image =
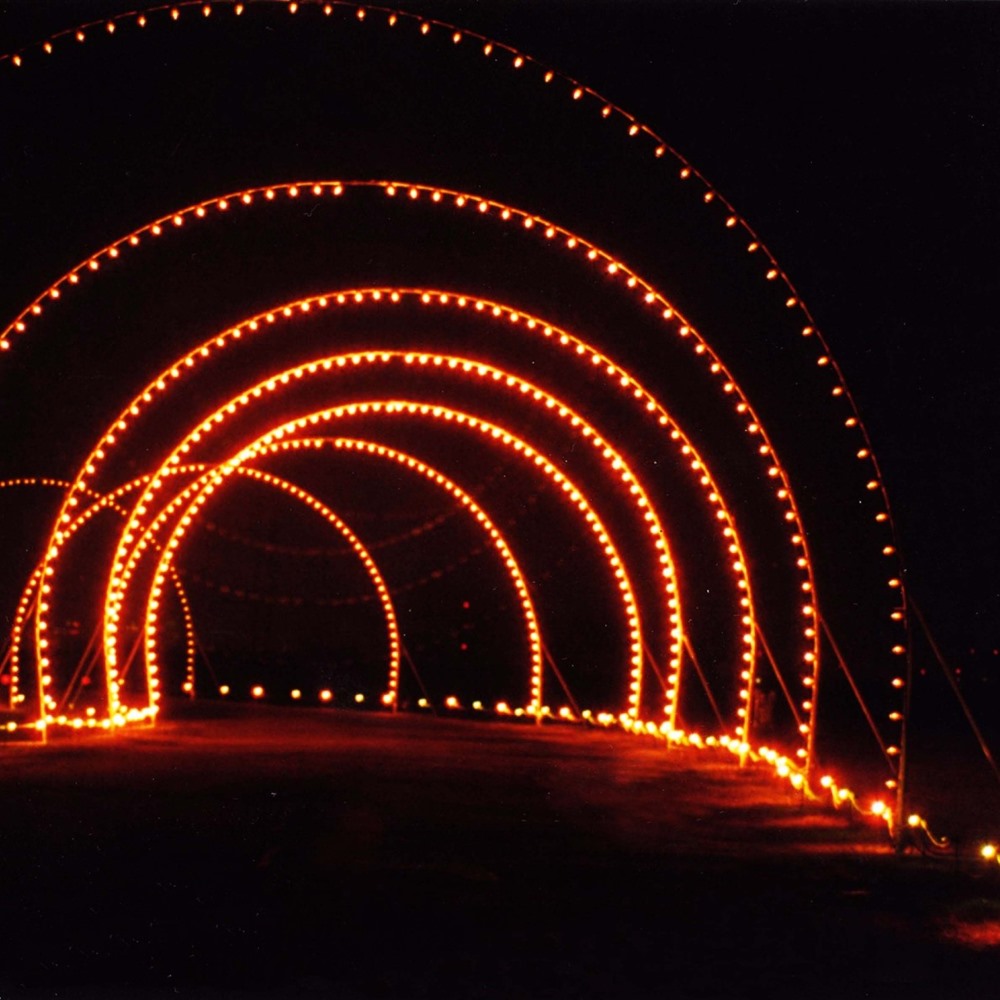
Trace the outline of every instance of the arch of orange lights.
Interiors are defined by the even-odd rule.
[[[390,460],[416,472],[445,490],[471,514],[494,545],[508,571],[525,619],[526,643],[530,651],[529,706],[534,715],[541,711],[543,673],[542,642],[534,607],[525,577],[506,539],[482,507],[458,484],[429,465],[401,451],[371,442],[344,438],[311,438],[280,441],[243,450],[244,459],[238,466],[226,461],[205,474],[174,499],[194,493],[193,499],[184,507],[167,540],[160,548],[160,557],[148,593],[144,626],[147,679],[148,709],[154,712],[157,704],[158,640],[157,614],[165,579],[171,573],[175,556],[188,527],[214,492],[235,472],[263,482],[280,486],[315,510],[329,517],[329,509],[309,493],[262,470],[247,466],[244,461],[261,459],[278,452],[321,449],[350,450]],[[388,688],[382,698],[382,704],[394,706],[398,703],[400,645],[393,615],[394,630]],[[388,596],[383,583],[379,593]]]
[[[382,700],[384,704],[395,705],[398,688],[401,647],[397,618],[388,588],[375,562],[362,542],[344,521],[328,506],[309,492],[283,478],[257,469],[247,467],[242,464],[226,466],[223,474],[211,467],[176,495],[170,506],[181,511],[168,545],[158,546],[152,529],[135,546],[140,553],[150,547],[159,548],[164,561],[169,556],[170,566],[165,566],[164,573],[169,572],[181,540],[197,512],[227,477],[236,474],[278,489],[303,503],[318,514],[341,534],[361,561],[382,604],[388,635],[388,685]],[[125,669],[116,675],[106,670],[109,716],[113,722],[136,721],[155,712],[159,685],[155,648],[159,604],[162,597],[162,586],[148,599],[143,633],[146,662],[146,682],[151,711],[146,713],[126,712],[123,719],[120,710],[119,688],[124,679]]]
[[[311,429],[320,424],[360,413],[421,415],[477,430],[525,459],[551,479],[580,513],[598,541],[621,594],[628,629],[631,667],[628,706],[633,715],[638,715],[642,662],[641,625],[637,602],[625,566],[610,535],[587,498],[566,475],[536,449],[504,428],[451,408],[420,403],[378,400],[370,402],[351,403],[310,414],[266,433],[219,467],[216,475],[224,477],[231,470],[267,451],[319,446],[310,442],[286,441],[291,431]],[[121,534],[118,557],[119,576],[109,581],[105,612],[105,657],[111,715],[119,715],[117,701],[118,676],[114,666],[118,661],[116,636],[121,611],[136,565],[161,529],[181,508],[194,489],[190,487],[167,502],[144,529],[130,520]],[[532,652],[532,707],[540,703],[542,670],[540,641],[528,590],[521,576],[515,584],[529,625],[529,640]],[[422,462],[395,450],[372,444],[378,454],[393,458],[433,479],[446,488],[452,482]],[[170,476],[172,469],[185,467],[171,461],[183,451],[185,441],[148,481],[150,486]],[[495,529],[486,514],[471,499],[469,508],[492,537]],[[512,572],[516,562],[498,531],[495,540]],[[362,447],[343,443],[337,447]],[[458,499],[461,492],[448,491]],[[135,718],[148,717],[148,710]],[[141,498],[136,507],[146,506]],[[216,412],[226,413],[228,405]]]
[[[668,716],[675,719],[677,684],[680,668],[682,635],[676,575],[666,534],[658,514],[641,482],[621,454],[587,421],[559,399],[529,382],[493,366],[457,356],[395,350],[380,350],[328,356],[299,365],[268,377],[222,405],[184,438],[160,468],[167,469],[188,460],[192,449],[238,411],[268,393],[308,377],[361,365],[418,365],[432,371],[449,370],[461,376],[470,375],[517,391],[520,398],[558,417],[594,448],[609,470],[625,487],[628,497],[636,508],[639,523],[646,522],[648,535],[652,536],[664,581],[663,586],[671,637],[670,658],[672,680],[668,693]],[[115,669],[118,657],[114,638],[120,606],[119,593],[121,581],[132,571],[132,560],[128,555],[135,532],[142,529],[143,519],[160,484],[160,476],[157,472],[144,489],[127,524],[115,556],[105,604],[105,652],[110,672]],[[633,678],[636,700],[634,707],[637,712],[642,665],[641,648],[633,651]]]

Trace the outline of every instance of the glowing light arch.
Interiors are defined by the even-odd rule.
[[[734,517],[722,491],[703,455],[662,403],[632,374],[592,345],[561,327],[530,313],[487,298],[438,289],[385,287],[354,289],[305,297],[259,314],[234,326],[225,336],[241,330],[248,335],[307,315],[315,308],[324,309],[334,303],[340,306],[383,306],[409,298],[418,299],[424,306],[453,308],[506,321],[500,328],[515,331],[526,331],[595,369],[630,403],[635,403],[658,431],[668,432],[668,438],[679,452],[683,467],[691,474],[703,490],[707,507],[713,509],[720,526],[722,540],[732,559],[730,566],[740,598],[744,671],[738,698],[740,704],[736,732],[739,737],[749,730],[752,701],[749,696],[756,667],[757,629],[748,564]],[[407,352],[419,357],[425,352]]]
[[[480,524],[501,556],[524,614],[527,644],[530,652],[529,690],[529,711],[540,716],[542,704],[543,676],[543,645],[531,595],[522,571],[505,538],[482,507],[460,486],[434,468],[406,453],[377,443],[346,438],[313,438],[288,440],[242,450],[248,456],[244,461],[261,459],[271,454],[290,451],[331,449],[353,451],[388,459],[416,472],[450,493]],[[329,509],[311,494],[265,471],[242,464],[236,465],[226,462],[210,470],[175,499],[197,489],[193,499],[182,512],[165,544],[160,547],[160,557],[149,589],[144,626],[147,678],[151,709],[155,706],[154,683],[158,665],[156,613],[162,594],[164,577],[172,571],[173,562],[187,526],[216,489],[234,472],[286,489],[318,512]],[[395,706],[398,702],[400,644],[397,631],[394,642],[388,689],[382,700],[383,704]]]
[[[582,514],[591,531],[596,535],[620,591],[628,625],[633,672],[641,666],[641,630],[638,609],[627,572],[610,536],[584,494],[546,458],[522,440],[499,426],[447,407],[404,401],[377,401],[347,404],[301,417],[287,425],[271,430],[225,464],[237,466],[253,457],[258,450],[280,442],[289,436],[289,428],[305,429],[358,413],[400,413],[419,414],[469,427],[522,455],[555,482]],[[180,501],[175,498],[160,511],[131,550],[121,573],[124,583],[119,594],[118,608],[122,604],[136,559],[153,535],[179,507]],[[116,679],[114,651],[114,632],[106,632],[105,658],[109,684]],[[629,706],[637,716],[640,691],[639,681],[633,676],[629,689]],[[152,484],[160,475],[170,475],[167,462],[151,480]],[[106,609],[105,624],[115,621],[112,611]],[[127,526],[122,537],[130,532]]]
[[[191,351],[170,369],[170,375],[177,378],[229,338],[253,333],[279,322],[307,314],[314,308],[324,309],[332,303],[343,304],[396,303],[402,298],[417,297],[424,305],[453,306],[508,319],[511,329],[524,329],[549,340],[553,345],[565,348],[571,356],[584,357],[626,398],[641,402],[646,413],[655,416],[658,427],[670,429],[670,438],[676,443],[685,465],[704,489],[707,503],[718,508],[715,515],[722,524],[724,543],[735,558],[732,569],[739,578],[736,586],[745,593],[744,610],[752,608],[747,564],[733,516],[705,459],[662,404],[635,377],[591,345],[562,328],[524,311],[485,298],[433,289],[383,288],[346,289],[296,300],[246,319]],[[169,384],[163,381],[164,374],[127,408],[130,416],[138,416],[143,404]],[[755,630],[748,621],[743,643],[748,646],[746,662],[754,664]],[[531,390],[523,383],[522,392]]]
[[[766,464],[768,476],[780,485],[775,495],[783,508],[785,520],[797,529],[789,537],[797,553],[796,565],[803,575],[801,588],[807,600],[801,612],[810,621],[804,631],[808,649],[802,656],[806,666],[801,680],[809,695],[800,705],[808,718],[807,745],[797,753],[811,761],[815,727],[815,699],[812,693],[818,683],[820,659],[820,633],[813,568],[804,528],[786,470],[778,459],[771,439],[738,382],[695,328],[675,309],[661,293],[622,262],[584,238],[543,218],[491,199],[425,185],[383,181],[328,181],[296,183],[255,188],[200,202],[129,233],[87,260],[86,271],[97,271],[101,254],[116,260],[123,249],[140,245],[140,235],[158,236],[184,225],[186,218],[206,219],[210,207],[224,212],[233,206],[252,206],[261,194],[265,202],[273,201],[279,191],[294,199],[307,192],[318,198],[326,192],[340,198],[348,188],[380,188],[390,198],[404,192],[410,202],[428,194],[431,204],[449,203],[460,209],[474,204],[479,216],[517,222],[520,228],[542,234],[546,240],[563,239],[568,250],[584,250],[587,261],[597,265],[607,277],[624,276],[627,289],[641,297],[644,305],[658,308],[662,319],[676,328],[676,334],[692,343],[694,353],[709,363],[709,373],[722,381],[723,392],[736,399],[735,410],[746,421],[745,430],[762,441],[757,450]],[[212,350],[206,345],[188,354],[170,370],[169,378],[179,378],[183,365],[192,365],[196,354]],[[88,460],[88,466],[93,465],[104,445],[113,443],[113,433],[110,442],[105,437]],[[129,411],[124,411],[115,430],[126,430]],[[66,277],[70,284],[85,271],[82,265]],[[225,332],[214,340],[215,347],[225,346],[229,341]],[[242,334],[238,327],[231,332],[236,339]],[[265,314],[267,322],[274,322],[274,314]],[[752,700],[747,698],[747,713]]]
[[[229,468],[227,475],[237,474],[277,488],[303,503],[317,513],[342,535],[359,558],[370,578],[383,607],[388,635],[389,657],[388,689],[383,698],[383,704],[395,705],[399,681],[401,646],[397,619],[389,591],[375,561],[371,557],[367,549],[350,528],[332,509],[307,491],[281,477],[240,465]],[[155,714],[158,669],[155,660],[150,662],[151,637],[155,640],[155,624],[159,599],[162,595],[161,587],[156,596],[156,606],[147,605],[146,618],[143,634],[147,663],[146,667],[147,687],[151,700],[151,714]],[[203,504],[214,489],[215,470],[210,468],[178,495],[183,498],[195,492],[195,501],[183,511],[178,524],[184,529],[190,524],[199,501]],[[109,716],[114,718],[118,700],[113,677],[106,671],[109,696]],[[213,481],[212,487],[206,492],[202,484]],[[165,547],[161,547],[163,554],[167,553]]]
[[[179,464],[202,439],[207,437],[242,407],[249,405],[252,400],[302,378],[346,367],[397,362],[448,369],[460,375],[472,375],[518,391],[518,398],[540,405],[577,430],[578,434],[595,449],[605,464],[626,487],[631,502],[636,506],[639,522],[647,522],[647,533],[654,539],[663,578],[671,637],[670,652],[671,679],[667,695],[667,712],[673,724],[676,717],[682,653],[682,632],[679,597],[675,571],[666,534],[659,517],[645,490],[625,459],[582,417],[551,394],[524,380],[493,366],[452,355],[440,355],[394,350],[381,350],[328,356],[273,374],[227,402],[204,420],[178,444],[159,468],[168,469]],[[134,533],[142,528],[143,518],[160,483],[158,472],[141,495],[127,524],[115,554],[105,602],[105,653],[109,673],[117,668],[117,651],[110,625],[114,625],[121,606],[119,588],[128,571],[129,553]],[[642,658],[640,645],[633,658],[633,684],[637,711],[641,684]]]
[[[24,624],[33,601],[43,596],[39,590],[39,583],[42,577],[43,566],[40,562],[32,572],[21,593],[10,634],[10,680],[8,690],[8,706],[11,710],[24,696],[19,696],[20,654]],[[181,579],[175,568],[170,567],[170,578],[181,606],[185,630],[185,685],[194,685],[194,667],[196,655],[196,637],[188,598]],[[112,509],[124,519],[128,519],[129,511],[115,502],[127,491],[119,490],[112,494],[101,495],[89,489],[86,493],[97,500],[73,525],[74,533],[102,509]],[[55,487],[66,491],[72,485],[69,481],[50,477],[21,477],[0,482],[0,489],[25,486]],[[43,724],[50,710],[57,710],[58,706],[46,692],[40,665],[41,649],[36,649],[36,655],[39,719]],[[98,723],[91,716],[71,721],[75,728],[92,727]],[[15,731],[19,725],[12,722],[7,725],[9,733]]]
[[[578,84],[571,78],[547,69],[537,60],[501,43],[495,43],[480,35],[437,20],[417,17],[379,7],[361,7],[335,0],[322,6],[323,13],[329,15],[337,8],[353,11],[359,21],[366,20],[366,11],[379,12],[389,26],[409,22],[419,25],[421,36],[447,30],[456,45],[467,38],[482,44],[483,53],[489,57],[495,52],[510,58],[510,64],[516,71],[526,66],[542,70],[544,83],[549,84],[556,80],[572,85],[572,100],[585,99],[599,103],[601,116],[614,122],[623,121],[626,127],[622,134],[645,137],[655,141],[654,155],[661,158],[668,154],[682,165],[679,175],[683,181],[693,177],[704,185],[702,201],[706,204],[720,204],[727,210],[726,227],[755,236],[747,223],[733,212],[731,207],[707,182],[652,130],[590,88]],[[143,28],[150,16],[168,15],[173,22],[200,6],[193,0],[184,0],[180,3],[153,8],[144,12],[131,12],[85,26],[76,32],[77,41],[83,41],[90,27],[102,27],[112,35],[118,25],[132,19]],[[882,495],[885,507],[878,519],[888,522],[893,534],[893,544],[883,547],[886,556],[896,555],[895,531],[883,483],[870,448],[859,449],[859,457],[871,460],[876,476],[869,483],[869,489]],[[867,432],[857,417],[854,402],[843,386],[842,373],[833,365],[838,382],[833,391],[835,395],[846,395],[853,414],[845,421],[848,427],[860,427],[866,446],[868,442]],[[769,281],[780,279],[792,293],[786,301],[786,307],[802,309],[806,319],[811,319],[784,273],[772,265],[765,275]],[[238,16],[244,11],[244,4],[224,5],[216,1],[200,5],[202,15],[208,16],[221,6],[230,6]],[[889,583],[898,589],[904,607],[894,620],[905,621],[906,599],[901,575]],[[763,251],[769,263],[775,265],[774,259],[754,236],[747,248],[751,252]],[[3,60],[16,67],[23,66],[25,49]],[[284,5],[293,14],[301,7],[320,5],[306,2]],[[53,50],[52,39],[39,47],[49,55]],[[816,334],[814,324],[802,329],[805,336]],[[829,354],[820,357],[820,363],[830,364]],[[65,32],[52,38],[57,39],[73,33]],[[893,647],[893,652],[906,650],[902,647]]]

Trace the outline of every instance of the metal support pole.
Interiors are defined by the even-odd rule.
[[[431,699],[413,660],[410,655],[405,645],[400,640],[400,648],[402,655],[409,667],[423,695],[431,709],[433,715],[437,717],[437,711]]]
[[[572,709],[577,716],[581,716],[581,711],[578,703],[569,688],[562,673],[559,669],[547,646],[543,641],[542,646],[542,651],[546,661],[558,681],[570,703]]]

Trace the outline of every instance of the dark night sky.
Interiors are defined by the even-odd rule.
[[[957,663],[971,650],[1000,648],[1000,533],[996,524],[995,483],[1000,482],[995,315],[1000,255],[1000,192],[995,178],[1000,158],[1000,3],[416,3],[407,9],[456,23],[512,44],[595,89],[657,130],[713,183],[762,236],[808,303],[852,386],[881,460],[902,533],[910,587]],[[0,2],[0,50],[10,51],[64,27],[123,9],[121,4],[78,0],[45,4]],[[92,218],[63,215],[65,252],[28,251],[1,292],[6,316],[96,242]],[[112,165],[108,180],[129,192],[126,212],[100,235],[113,236],[180,201],[130,190],[127,165],[114,174],[115,151],[101,150],[101,114],[87,105],[87,81],[62,79],[66,104],[95,114],[79,157],[100,156]],[[22,196],[6,170],[3,215],[8,232],[23,235],[36,212],[45,222],[49,196],[44,184]],[[199,97],[172,79],[179,92],[162,94],[164,108],[176,99],[173,121],[191,122]],[[253,177],[222,165],[204,195]],[[45,181],[65,178],[69,159]]]
[[[1000,194],[995,180],[1000,146],[1000,67],[995,56],[1000,38],[1000,4],[830,2],[826,3],[676,3],[570,4],[558,8],[566,17],[526,12],[521,5],[466,5],[464,20],[489,12],[486,31],[504,34],[601,91],[655,127],[712,181],[753,224],[797,285],[846,371],[882,461],[902,532],[914,596],[959,657],[968,648],[1000,644],[1000,544],[995,489],[1000,477],[997,427],[995,298],[1000,285]]]

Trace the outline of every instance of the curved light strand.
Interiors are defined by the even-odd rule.
[[[392,460],[415,471],[444,489],[468,511],[487,534],[503,560],[525,617],[526,642],[530,651],[529,685],[531,714],[540,714],[542,703],[543,659],[541,638],[532,600],[521,569],[505,538],[479,504],[457,484],[430,466],[403,452],[375,443],[350,439],[321,439],[285,440],[252,449],[249,460],[258,460],[274,453],[330,448],[338,450],[351,450]],[[162,593],[163,579],[171,568],[186,527],[184,522],[194,518],[216,488],[222,485],[227,476],[238,470],[250,478],[277,486],[304,502],[329,520],[330,509],[310,493],[266,471],[242,464],[236,467],[223,463],[203,476],[201,489],[178,520],[168,540],[161,548],[161,554],[149,591],[144,629],[147,672],[147,689],[150,694],[150,708],[155,706],[155,685],[158,633],[155,618]],[[400,644],[396,628],[388,689],[382,699],[383,705],[394,706],[398,705]],[[352,533],[349,540],[361,545]],[[380,593],[385,592],[384,582]]]
[[[18,604],[10,634],[10,680],[8,692],[8,705],[12,709],[25,697],[18,692],[20,668],[20,652],[25,622],[42,576],[42,562],[33,571],[23,589]],[[188,598],[179,574],[171,566],[170,577],[183,612],[185,633],[185,682],[193,686],[196,651],[196,635]],[[117,491],[113,494],[102,495],[87,489],[86,494],[98,500],[74,524],[74,532],[101,509],[111,509],[127,520],[129,511],[115,502],[127,491]],[[40,651],[36,650],[38,709],[38,720],[43,727],[58,706],[46,690],[46,685],[40,667]],[[0,481],[0,489],[23,486],[42,486],[68,489],[73,485],[69,481],[50,477],[22,477]],[[69,721],[77,729],[85,725],[92,728],[98,723],[92,716],[87,716]],[[37,594],[39,601],[43,600],[43,594]],[[138,484],[132,483],[128,488],[135,488]]]
[[[249,336],[333,305],[391,305],[406,299],[416,299],[425,306],[458,308],[476,316],[503,320],[502,329],[530,333],[590,365],[629,400],[640,404],[644,415],[653,418],[658,430],[669,431],[669,438],[680,453],[683,465],[703,489],[709,508],[714,507],[723,542],[729,551],[736,587],[741,591],[739,612],[742,626],[743,664],[736,731],[738,737],[749,731],[752,701],[749,697],[756,665],[756,627],[748,565],[734,518],[706,461],[663,405],[633,376],[592,345],[561,328],[534,315],[486,298],[427,288],[400,288],[390,287],[345,289],[295,300],[245,319],[193,349],[146,387],[122,413],[111,441],[108,434],[87,461],[95,467],[121,436],[118,430],[126,419],[135,419],[153,396],[169,387],[168,375],[180,379],[214,351],[243,334]]]
[[[661,570],[670,637],[670,661],[672,681],[668,683],[666,712],[672,723],[676,720],[683,638],[678,583],[667,536],[653,504],[626,460],[588,422],[559,399],[527,381],[488,364],[457,356],[395,350],[371,350],[315,359],[269,376],[222,405],[184,438],[160,468],[166,469],[185,461],[193,447],[250,402],[305,377],[364,365],[402,363],[486,379],[503,389],[516,389],[518,398],[551,411],[593,447],[610,472],[623,483],[636,510],[639,523],[646,522],[645,531],[653,540]],[[135,532],[142,529],[143,519],[160,482],[158,473],[144,490],[127,524],[114,558],[105,601],[105,655],[112,684],[117,670],[117,617],[121,607],[119,588],[128,575],[129,553]],[[633,653],[632,688],[634,699],[631,709],[638,712],[642,677],[641,637]]]
[[[377,400],[370,402],[345,404],[298,418],[268,432],[225,464],[239,465],[258,450],[280,442],[300,430],[309,430],[323,423],[362,413],[421,415],[469,427],[519,454],[554,481],[583,516],[590,529],[597,537],[621,594],[628,626],[630,657],[632,668],[627,703],[630,711],[638,715],[640,690],[637,674],[641,669],[641,628],[638,610],[629,578],[618,552],[602,522],[586,498],[569,479],[546,458],[521,439],[499,426],[447,407],[399,400]],[[115,636],[125,593],[135,566],[154,534],[178,509],[181,501],[176,497],[161,509],[137,541],[134,536],[137,529],[133,516],[121,537],[132,536],[119,550],[128,550],[128,554],[122,557],[116,574],[109,580],[105,612],[105,658],[109,685],[110,703],[114,705],[117,655]],[[170,472],[172,461],[168,458],[150,481],[150,491],[136,506],[143,506],[160,487],[158,481]],[[183,445],[174,450],[174,458],[181,450]]]

